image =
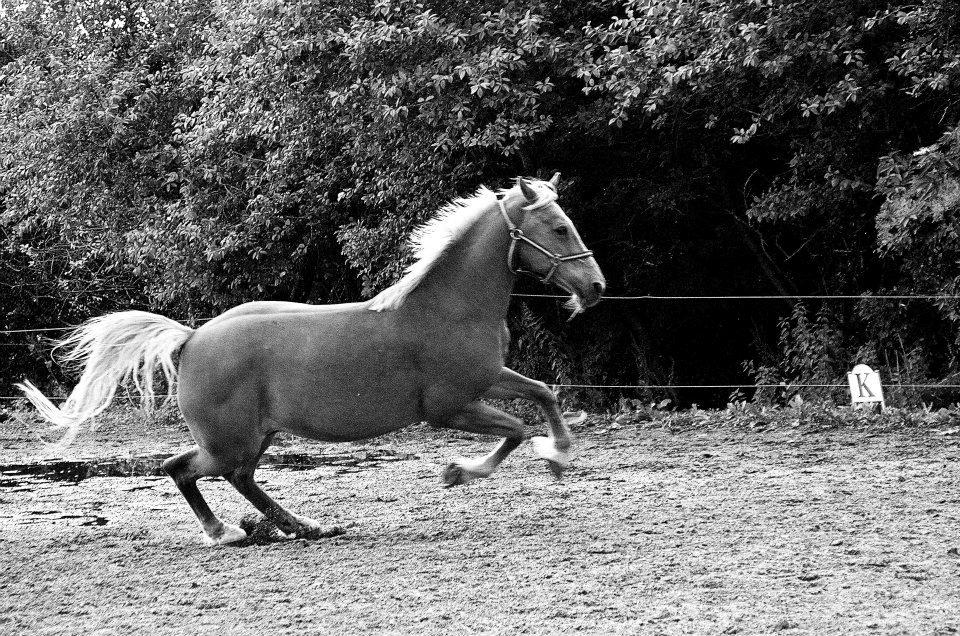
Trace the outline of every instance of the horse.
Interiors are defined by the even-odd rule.
[[[148,408],[156,397],[152,386],[158,369],[166,379],[197,445],[161,464],[198,518],[208,544],[217,545],[244,540],[246,531],[215,516],[196,485],[201,476],[222,476],[286,535],[315,538],[340,534],[343,530],[285,510],[256,484],[253,471],[278,432],[329,442],[345,442],[374,437],[418,423],[504,438],[490,454],[474,459],[457,458],[442,470],[442,483],[452,487],[490,476],[508,454],[527,439],[558,478],[570,463],[572,418],[561,413],[556,395],[542,382],[525,377],[503,365],[509,338],[505,320],[517,275],[528,274],[567,291],[573,315],[599,302],[606,286],[604,276],[567,215],[557,203],[558,173],[548,181],[518,177],[512,187],[495,191],[482,187],[472,196],[451,201],[410,236],[416,258],[399,281],[367,301],[329,305],[263,301],[243,303],[195,329],[160,315],[141,311],[124,311],[90,319],[59,342],[66,351],[65,360],[83,366],[81,377],[66,401],[57,407],[27,380],[17,385],[67,445],[85,423],[109,406],[119,385],[134,384]],[[549,436],[534,436],[527,424],[481,399],[526,399],[538,405],[548,423]]]

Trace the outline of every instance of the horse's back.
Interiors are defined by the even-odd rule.
[[[347,308],[359,308],[366,303],[351,303],[324,305],[316,305],[286,301],[251,301],[232,308],[209,321],[206,325],[214,325],[238,317],[253,315],[269,315],[287,313],[313,313],[320,314],[337,311]]]

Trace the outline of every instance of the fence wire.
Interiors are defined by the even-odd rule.
[[[778,388],[788,390],[815,388],[848,389],[848,385],[844,384],[713,384],[706,385],[690,384],[669,384],[619,385],[546,383],[555,389],[613,389],[630,390],[659,389],[740,389]],[[904,389],[924,390],[929,389],[960,389],[960,384],[883,384],[886,390]],[[140,401],[140,396],[124,395],[126,396],[114,396],[114,400]],[[26,399],[22,396],[0,396],[0,400],[6,401]],[[178,394],[155,394],[154,398],[173,398]],[[67,398],[53,398],[61,401]]]
[[[705,296],[683,295],[667,296],[657,295],[621,296],[604,296],[602,301],[636,301],[640,300],[663,301],[717,301],[740,300],[892,300],[896,301],[911,300],[960,300],[960,294],[879,295],[861,294],[863,295],[749,295]],[[64,331],[72,329],[76,326],[64,326],[60,327],[44,327],[0,330],[0,334],[13,334]],[[526,298],[568,299],[571,295],[514,293],[511,297]],[[213,318],[174,319],[183,322],[205,322]]]
[[[874,295],[831,295],[797,294],[793,295],[749,295],[705,296],[681,295],[672,296],[652,295],[626,296],[604,296],[603,301],[706,301],[773,300],[888,300],[893,301],[916,300],[960,300],[959,294]],[[555,383],[549,385],[557,389],[649,390],[662,389],[746,389],[777,388],[788,390],[817,388],[830,389],[841,389],[848,388],[846,384],[745,384],[741,383],[721,384],[642,384],[620,385]],[[885,386],[891,389],[912,389],[916,390],[943,389],[960,389],[960,384],[890,384]],[[63,331],[72,330],[74,326],[0,330],[0,335]],[[522,298],[568,299],[570,295],[514,293],[511,297]],[[24,399],[20,396],[0,396],[1,401]],[[205,322],[212,318],[178,319],[182,321]],[[25,346],[27,343],[0,343],[0,346]],[[137,400],[141,399],[133,396],[118,396],[114,399]],[[155,397],[175,397],[175,393]]]

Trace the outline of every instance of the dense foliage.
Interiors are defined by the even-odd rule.
[[[482,183],[500,185],[516,174],[564,173],[562,199],[607,274],[612,295],[844,294],[957,293],[960,135],[960,4],[944,0],[914,2],[738,0],[645,0],[548,3],[220,0],[23,0],[0,8],[0,329],[58,326],[117,308],[143,307],[192,322],[252,298],[329,302],[367,297],[397,278],[403,266],[405,235],[443,202]],[[705,302],[607,302],[571,324],[552,300],[518,301],[510,319],[517,337],[513,365],[545,380],[602,383],[836,382],[856,360],[871,363],[899,382],[956,381],[960,315],[954,301]],[[11,334],[2,376],[58,376],[36,334]],[[703,403],[725,399],[727,392],[690,392],[678,397]],[[911,399],[949,398],[943,392],[904,394]]]

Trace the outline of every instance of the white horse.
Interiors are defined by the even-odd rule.
[[[569,292],[573,311],[598,303],[605,288],[605,278],[568,217],[556,203],[557,174],[549,182],[518,179],[515,188],[497,192],[482,188],[472,197],[449,204],[414,236],[419,258],[400,281],[367,302],[322,306],[259,301],[238,306],[195,330],[159,315],[136,311],[113,313],[87,322],[62,341],[71,351],[68,357],[85,365],[80,381],[62,407],[55,406],[29,382],[19,385],[39,411],[71,440],[82,423],[107,408],[119,384],[132,380],[149,403],[154,375],[159,367],[172,387],[175,379],[179,406],[197,445],[162,464],[195,512],[210,543],[227,543],[244,539],[245,531],[215,517],[196,486],[200,476],[223,476],[282,531],[299,536],[323,536],[342,532],[285,510],[254,483],[254,470],[278,431],[324,441],[350,441],[376,436],[419,422],[505,438],[493,452],[478,459],[453,461],[442,473],[447,486],[489,476],[502,460],[531,434],[524,422],[481,401],[485,398],[532,400],[542,408],[551,431],[548,438],[533,438],[535,450],[558,476],[569,464],[570,433],[555,396],[547,386],[504,367],[505,320],[516,273],[530,273]]]

